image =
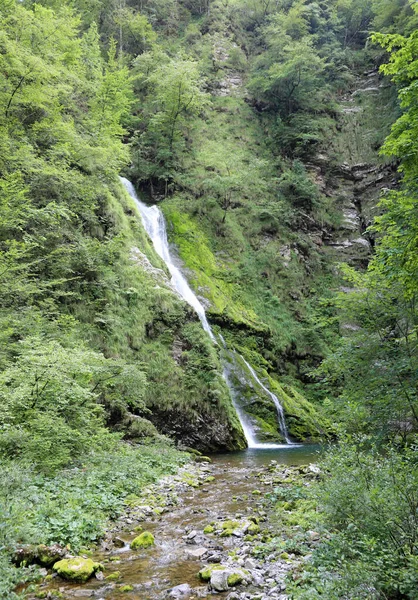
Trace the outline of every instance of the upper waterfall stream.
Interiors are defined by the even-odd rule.
[[[170,253],[164,216],[159,208],[155,205],[148,205],[139,200],[133,185],[127,178],[120,177],[121,181],[127,191],[134,201],[141,216],[144,227],[151,240],[156,251],[166,265],[172,277],[172,284],[179,294],[196,312],[204,329],[216,344],[217,340],[207,319],[204,307],[192,290],[185,277],[180,270],[174,263]],[[255,449],[280,448],[286,446],[282,444],[262,443],[257,442],[256,434],[249,418],[238,405],[237,398],[227,364],[224,364],[224,378],[231,392],[231,396],[247,441],[248,447]],[[265,392],[275,405],[278,415],[278,421],[281,434],[286,441],[286,445],[291,444],[285,421],[283,409],[279,400],[261,381],[254,370],[245,359],[241,357],[248,370],[253,381]],[[233,355],[227,348],[222,336],[219,337],[230,359]]]

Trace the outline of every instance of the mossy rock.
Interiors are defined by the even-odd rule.
[[[99,563],[94,562],[91,558],[76,557],[69,559],[63,559],[57,562],[53,566],[53,570],[57,572],[60,577],[67,580],[75,582],[85,582],[98,571],[103,570],[103,566]]]
[[[133,586],[131,585],[125,585],[123,586],[122,586],[118,589],[122,592],[130,592],[134,590]]]
[[[204,567],[199,571],[199,576],[202,581],[209,581],[211,577],[213,571],[218,570],[223,570],[226,568],[220,565],[208,565]]]
[[[212,461],[210,457],[205,456],[201,455],[202,456],[195,456],[195,462],[202,463],[211,463]]]
[[[203,533],[206,534],[210,534],[214,532],[214,527],[212,525],[208,525],[204,528]]]
[[[215,479],[215,477],[213,476],[209,476],[205,479],[204,483],[209,483],[214,481]]]
[[[120,580],[121,575],[120,571],[115,571],[117,572],[114,572],[105,577],[106,581],[117,581],[119,578]]]
[[[224,529],[220,535],[220,537],[231,537],[233,534],[234,530],[232,529]]]
[[[253,535],[254,535],[260,532],[260,527],[258,524],[254,523],[252,523],[248,528],[247,530],[248,534]]]
[[[240,525],[241,524],[237,521],[229,520],[222,522],[221,526],[223,530],[232,530],[237,529]]]
[[[240,571],[237,571],[230,574],[227,579],[228,586],[232,587],[239,584],[243,581],[245,573]]]
[[[250,575],[249,571],[242,569],[237,569],[233,567],[221,565],[208,565],[199,571],[199,576],[201,580],[206,581],[210,580],[214,571],[224,571],[228,572],[228,577],[227,582],[230,587],[237,585],[243,581],[246,577]]]
[[[155,539],[152,533],[145,531],[144,531],[132,541],[130,546],[132,550],[134,550],[143,548],[147,548],[155,544]]]

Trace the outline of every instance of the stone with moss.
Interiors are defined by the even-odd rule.
[[[208,525],[204,528],[203,533],[205,534],[209,534],[213,533],[215,529],[214,528],[212,525]]]
[[[202,568],[199,572],[199,576],[202,581],[209,581],[211,577],[213,571],[219,570],[223,570],[226,568],[220,565],[206,565],[206,566]]]
[[[212,462],[211,458],[203,455],[199,456],[195,456],[195,462],[202,463],[210,463]]]
[[[103,570],[103,566],[99,563],[94,562],[91,558],[75,557],[68,559],[63,559],[57,562],[53,566],[53,570],[56,571],[59,576],[69,581],[84,583],[93,576],[98,571]]]
[[[255,523],[251,523],[248,528],[247,531],[248,534],[253,535],[254,535],[260,532],[260,527],[259,525]]]
[[[224,530],[233,530],[237,529],[240,525],[241,524],[237,521],[229,520],[222,522],[221,527]]]
[[[105,577],[106,581],[117,581],[121,576],[121,575],[120,571],[116,571],[112,573]]]
[[[119,590],[122,592],[130,592],[134,590],[134,589],[132,585],[124,585],[119,588]]]
[[[153,534],[147,531],[144,531],[131,542],[131,549],[134,550],[143,548],[147,548],[153,545],[154,545],[155,541]]]
[[[234,534],[234,530],[232,529],[226,529],[221,532],[220,537],[230,537]]]

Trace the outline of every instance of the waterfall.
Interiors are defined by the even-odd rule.
[[[186,279],[179,269],[173,262],[169,249],[164,216],[158,207],[154,205],[147,205],[139,200],[136,194],[133,184],[125,178],[121,177],[122,182],[130,196],[133,198],[142,218],[144,227],[150,238],[157,253],[164,262],[168,268],[172,278],[172,283],[179,294],[196,312],[201,322],[204,329],[210,336],[213,341],[217,341],[207,320],[206,314],[203,306],[190,287]]]
[[[276,395],[267,388],[261,381],[254,370],[248,362],[241,356],[241,357],[251,374],[254,380],[264,391],[272,400],[276,408],[278,416],[280,431],[285,440],[287,444],[292,444],[292,441],[290,440],[285,420],[283,408],[279,400]]]
[[[158,207],[154,205],[147,205],[139,200],[133,185],[127,178],[120,177],[121,181],[127,191],[134,201],[141,216],[144,227],[150,238],[157,253],[166,265],[171,275],[172,284],[179,294],[196,312],[204,329],[215,343],[218,343],[207,319],[204,307],[190,287],[186,279],[180,270],[174,263],[170,253],[164,216]],[[236,398],[237,394],[232,383],[228,363],[224,360],[223,371],[224,378],[231,392],[231,397],[242,427],[249,448],[281,448],[286,446],[282,444],[258,443],[251,423],[248,417],[241,409]],[[278,399],[260,380],[254,370],[243,357],[241,357],[253,379],[267,394],[276,406],[280,430],[287,444],[292,444],[287,431],[282,407]],[[220,334],[219,338],[227,354],[231,359],[231,354],[228,350],[223,338]]]

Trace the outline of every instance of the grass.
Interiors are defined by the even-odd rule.
[[[8,557],[18,544],[49,544],[58,543],[68,547],[69,551],[76,553],[89,547],[103,535],[109,519],[114,519],[124,510],[126,498],[130,495],[140,495],[143,489],[163,476],[175,472],[178,467],[189,460],[189,455],[164,444],[133,447],[122,443],[117,451],[106,453],[93,453],[85,458],[85,464],[80,468],[63,471],[53,477],[34,475],[32,467],[13,462],[3,464],[0,474],[0,598],[11,600],[14,596],[12,590],[19,580],[36,577],[36,569],[14,569]]]

